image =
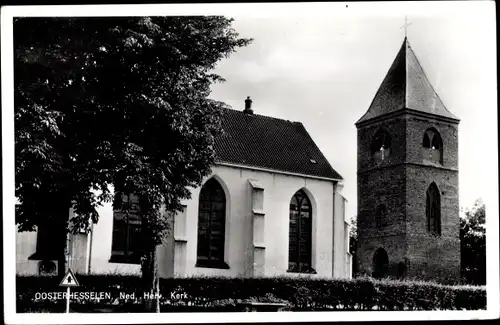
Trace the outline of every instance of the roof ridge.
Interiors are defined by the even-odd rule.
[[[328,166],[333,169],[333,167],[330,163],[329,161],[320,149],[310,134],[302,123],[298,122],[307,136],[307,137],[311,142],[311,146],[313,146],[316,150],[316,154],[317,154],[322,158],[324,159]],[[309,153],[308,151],[308,155],[311,156],[313,156]]]
[[[409,48],[411,51],[411,47],[408,39],[406,35],[403,42],[404,50],[404,62],[405,76],[404,81],[405,83],[404,88],[403,105],[403,109],[408,107],[408,103],[409,81],[408,83],[409,72],[408,67],[409,69],[408,58],[408,52]]]
[[[223,116],[223,129],[226,136],[220,136],[215,139],[215,147],[217,160],[229,163],[270,169],[299,174],[331,178],[339,180],[343,178],[335,170],[314,141],[302,122],[288,120],[264,115],[252,114],[226,107]]]
[[[412,48],[409,42],[409,40],[407,40],[407,46],[413,55],[418,65],[422,71],[422,73],[431,89],[433,93],[442,104],[443,108],[452,116],[456,118],[456,117],[447,107],[438,93],[429,79],[426,72],[414,50]],[[405,100],[406,102],[408,95],[408,91],[406,91]],[[406,69],[408,66],[408,60],[406,60]],[[406,77],[408,78],[409,75],[407,71]],[[408,82],[406,82],[406,86],[408,86]]]
[[[288,120],[281,118],[274,117],[255,113],[251,114],[244,113],[243,111],[232,108],[227,108],[225,109],[235,112],[243,114],[241,115],[255,116],[269,119],[282,121],[285,122],[302,124],[301,122]]]
[[[373,108],[377,103],[379,101],[385,90],[383,87],[393,78],[394,72],[400,65],[401,57],[402,55],[405,65],[405,76],[407,75],[406,66],[406,36],[405,39],[399,47],[399,49],[396,54],[393,58],[388,69],[387,69],[374,94],[366,112],[359,118],[355,124],[361,123],[363,121],[372,119],[374,117],[368,117],[373,114]],[[405,91],[406,93],[407,82],[406,78],[404,78],[405,86]],[[405,101],[402,106],[406,106]]]

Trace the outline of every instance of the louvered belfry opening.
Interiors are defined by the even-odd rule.
[[[380,128],[374,135],[372,140],[371,151],[373,156],[375,160],[380,161],[388,159],[391,154],[391,149],[392,141],[391,137],[388,132]]]
[[[424,137],[422,143],[423,157],[425,161],[429,161],[438,163],[443,165],[443,142],[441,137],[438,131],[434,128],[430,128],[424,133]]]

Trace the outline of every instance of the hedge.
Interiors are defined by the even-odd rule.
[[[282,277],[254,278],[193,277],[189,278],[160,279],[160,304],[162,312],[201,312],[240,311],[239,304],[243,302],[261,302],[284,303],[284,310],[298,311],[319,310],[478,310],[486,308],[486,291],[484,287],[464,286],[449,286],[426,282],[394,281],[385,280],[379,281],[369,278],[359,278],[350,280]],[[72,288],[72,292],[82,292],[106,293],[110,298],[106,297],[98,301],[86,299],[71,299],[71,309],[76,312],[96,312],[100,310],[108,312],[142,312],[143,293],[140,276],[106,275],[83,275],[76,275],[81,287]],[[35,299],[42,293],[65,292],[65,288],[59,287],[60,278],[55,277],[17,276],[17,312],[64,312],[65,300]],[[134,296],[134,299],[120,298],[120,294]]]

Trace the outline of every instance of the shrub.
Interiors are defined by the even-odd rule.
[[[278,277],[258,278],[192,277],[164,279],[160,280],[161,312],[217,312],[242,310],[240,305],[245,302],[261,302],[285,304],[285,309],[297,311],[318,310],[476,310],[486,308],[486,291],[484,287],[464,286],[449,286],[428,282],[387,280],[376,280],[366,277],[349,280],[331,279]],[[103,309],[119,312],[139,312],[144,298],[141,286],[141,277],[132,275],[106,274],[108,275],[76,275],[81,287],[71,289],[74,293],[85,292],[106,293],[105,297],[99,300],[85,299],[71,299],[71,309],[80,312],[93,312]],[[36,293],[64,292],[65,288],[59,287],[60,279],[52,276],[43,277],[35,276],[17,276],[17,312],[34,312],[39,311],[64,312],[65,300],[35,300]]]

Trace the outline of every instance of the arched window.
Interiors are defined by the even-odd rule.
[[[436,184],[432,183],[429,187],[426,193],[426,209],[427,225],[427,229],[429,233],[437,236],[441,235],[441,217],[440,194]]]
[[[208,267],[226,267],[224,260],[225,230],[226,200],[224,191],[217,179],[211,178],[203,186],[200,192],[199,201],[198,228],[197,257],[197,266]]]
[[[423,147],[426,148],[431,148],[431,144],[430,137],[428,132],[427,131],[424,135],[423,143]]]
[[[428,161],[437,162],[442,164],[443,148],[443,142],[441,137],[438,131],[434,128],[430,128],[425,132],[422,143],[424,160]]]
[[[386,219],[387,211],[386,207],[384,204],[380,204],[376,207],[375,212],[375,217],[376,227],[379,228],[383,227],[386,223]]]
[[[311,266],[312,238],[312,209],[310,201],[304,191],[300,190],[295,193],[290,202],[289,225],[289,272],[294,272],[315,273]]]
[[[120,263],[127,263],[140,264],[141,253],[143,250],[142,244],[143,242],[141,238],[142,234],[142,220],[140,215],[139,200],[138,196],[133,194],[116,193],[113,209],[113,218],[112,249],[110,261]]]
[[[374,255],[373,260],[373,271],[372,276],[375,278],[383,278],[387,276],[388,271],[388,267],[389,261],[387,252],[382,248],[378,248]]]
[[[383,129],[379,129],[375,134],[372,141],[371,150],[372,154],[377,161],[382,161],[386,159],[390,156],[391,152],[391,138],[389,134],[385,131]]]

